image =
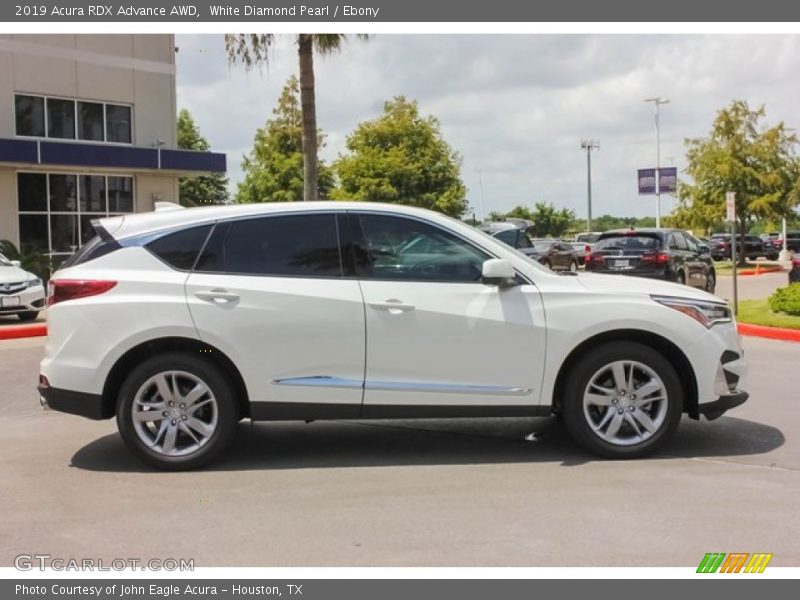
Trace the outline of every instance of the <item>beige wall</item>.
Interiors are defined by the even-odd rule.
[[[150,146],[158,139],[164,141],[167,148],[176,148],[176,115],[174,35],[110,35],[14,35],[0,38],[0,137],[13,137],[15,133],[14,120],[14,92],[20,92],[132,104],[134,108],[133,145]]]
[[[159,201],[178,202],[178,181],[177,177],[145,174],[138,174],[135,181],[136,207],[136,212],[144,212],[153,210],[154,194],[159,196]]]
[[[18,225],[16,205],[16,178],[14,169],[0,168],[0,206],[0,240],[11,240],[13,243],[18,244]]]

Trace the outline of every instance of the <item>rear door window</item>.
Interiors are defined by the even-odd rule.
[[[196,267],[195,271],[250,275],[306,277],[342,277],[342,268],[336,215],[332,213],[283,215],[246,219],[218,224],[206,245]]]

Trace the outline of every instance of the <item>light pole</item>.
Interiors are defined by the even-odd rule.
[[[484,200],[483,196],[484,194],[483,190],[482,171],[481,169],[476,169],[477,175],[478,173],[480,194],[479,198],[480,204],[481,222],[485,221],[486,215],[484,208]]]
[[[652,98],[646,98],[644,102],[652,102],[654,105],[654,112],[656,136],[656,152],[657,156],[656,169],[656,227],[660,227],[660,215],[661,211],[660,196],[660,140],[659,113],[659,108],[661,104],[665,104],[670,102],[669,99],[661,97],[654,97]]]
[[[599,140],[583,140],[581,143],[581,148],[586,151],[587,159],[587,231],[592,231],[592,200],[591,177],[591,151],[600,149]]]

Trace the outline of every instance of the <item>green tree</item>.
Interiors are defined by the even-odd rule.
[[[179,203],[185,206],[195,206],[211,204],[224,204],[228,198],[228,179],[224,173],[213,173],[208,175],[180,178],[179,183]],[[179,149],[191,150],[203,152],[210,152],[210,144],[201,134],[190,112],[186,109],[180,109],[177,121],[177,144]]]
[[[566,208],[556,209],[552,203],[536,202],[534,211],[526,211],[531,217],[520,217],[523,218],[529,218],[534,221],[534,231],[536,236],[543,236],[562,237],[564,233],[570,229],[575,220],[575,215],[574,211]]]
[[[460,177],[461,158],[443,139],[438,121],[434,116],[421,117],[416,102],[397,97],[385,103],[383,114],[374,120],[362,122],[347,139],[346,145],[349,153],[339,157],[334,165],[341,185],[332,193],[335,198],[396,203],[425,207],[457,218],[467,211],[466,189]]]
[[[299,79],[302,115],[303,185],[303,200],[315,200],[319,198],[318,173],[318,131],[316,119],[315,82],[313,58],[315,49],[320,54],[329,54],[340,50],[346,36],[342,34],[297,34],[296,40],[298,49],[299,67]],[[269,51],[273,43],[275,34],[225,34],[226,52],[230,63],[241,62],[249,69],[269,62]],[[362,39],[368,36],[360,35]]]
[[[234,201],[241,203],[272,201],[303,201],[304,184],[302,142],[303,132],[302,113],[299,98],[299,86],[297,77],[291,76],[283,89],[277,105],[273,110],[273,117],[266,122],[264,127],[256,131],[253,147],[249,155],[245,156],[242,165],[244,180],[239,183]],[[330,167],[321,162],[318,166],[318,198],[325,199],[333,185],[333,174]],[[324,146],[323,136],[318,132],[318,146]]]
[[[763,106],[753,110],[745,101],[735,100],[727,107],[719,111],[707,137],[687,140],[687,172],[693,183],[682,182],[679,186],[679,205],[671,220],[678,226],[708,230],[723,220],[725,213],[725,193],[731,191],[736,193],[737,224],[740,233],[745,234],[751,222],[755,217],[770,218],[788,216],[799,199],[792,192],[798,181],[798,162],[794,151],[797,139],[782,122],[767,128],[762,122],[766,113]]]

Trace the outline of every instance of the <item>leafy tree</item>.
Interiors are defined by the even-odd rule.
[[[267,121],[264,127],[257,130],[254,139],[253,149],[243,160],[242,167],[245,175],[243,181],[239,183],[235,198],[236,202],[243,203],[271,201],[303,201],[304,184],[302,141],[303,132],[302,113],[299,98],[299,86],[297,78],[292,75],[287,82],[273,111],[273,117]],[[318,196],[323,199],[327,197],[330,190],[333,186],[333,174],[330,167],[320,162],[318,169]],[[322,135],[318,133],[318,145],[323,146]]]
[[[537,202],[534,209],[519,205],[506,213],[491,212],[488,220],[500,220],[511,218],[526,219],[534,222],[533,233],[536,237],[561,237],[576,224],[574,211],[565,208],[556,209],[552,203]]]
[[[321,54],[329,54],[340,50],[346,36],[342,34],[297,34],[297,39],[300,80],[299,79],[302,114],[303,184],[303,200],[315,200],[319,198],[318,174],[318,130],[316,120],[315,81],[313,59],[315,50]],[[275,34],[225,34],[226,52],[230,63],[242,62],[247,69],[269,62],[269,51],[274,39]],[[360,34],[361,39],[368,37]]]
[[[753,110],[745,101],[735,100],[727,107],[719,111],[707,137],[687,140],[687,173],[694,182],[679,184],[679,206],[672,217],[677,226],[709,229],[723,220],[725,213],[725,195],[729,190],[736,193],[737,226],[743,235],[754,217],[771,218],[789,215],[793,206],[800,200],[800,189],[794,194],[800,172],[794,150],[797,139],[782,122],[768,128],[761,123],[766,113],[763,106]]]
[[[442,138],[439,122],[434,116],[421,117],[416,103],[401,96],[385,103],[383,114],[374,120],[362,122],[347,139],[346,145],[349,153],[339,157],[334,166],[340,181],[340,187],[334,190],[333,196],[338,199],[377,201],[412,205],[432,209],[454,217],[462,216],[467,211],[466,189],[460,177],[461,158]]]
[[[207,175],[193,177],[179,178],[179,203],[185,206],[194,206],[210,204],[224,204],[228,199],[228,179],[224,173],[214,173]],[[185,109],[181,109],[178,116],[177,125],[177,148],[205,152],[210,151],[210,144],[201,134],[189,111]]]

